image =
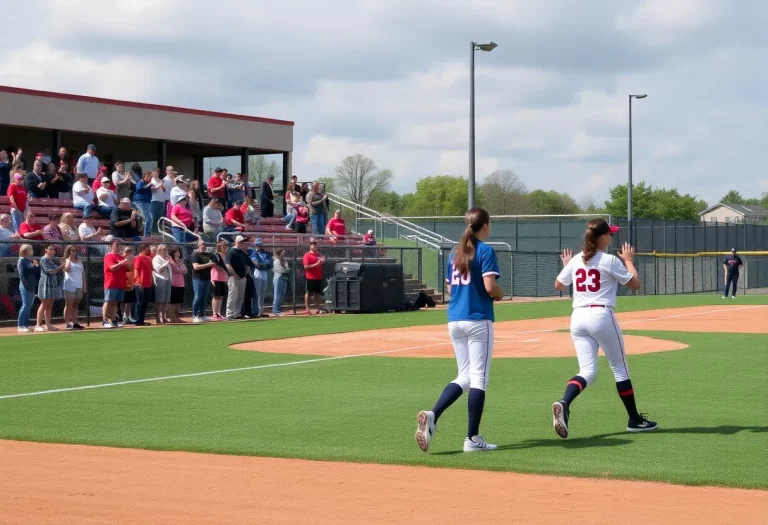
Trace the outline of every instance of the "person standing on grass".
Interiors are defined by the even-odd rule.
[[[259,237],[254,242],[255,248],[250,251],[249,255],[255,267],[253,271],[254,287],[254,293],[252,310],[254,317],[269,317],[264,311],[264,304],[267,287],[268,271],[272,268],[273,264],[272,255],[263,248],[263,240]]]
[[[448,331],[452,341],[458,367],[458,374],[455,380],[447,385],[431,411],[420,411],[417,416],[416,442],[422,451],[427,452],[439,418],[464,393],[468,393],[468,428],[463,448],[464,452],[479,452],[496,450],[496,446],[485,441],[478,433],[484,407],[494,342],[494,302],[503,298],[504,293],[497,283],[500,273],[496,252],[485,241],[490,234],[490,217],[487,211],[481,208],[472,208],[465,215],[466,227],[459,242],[450,254],[445,277],[451,296],[448,308]]]
[[[168,306],[171,296],[171,280],[170,259],[167,246],[162,244],[157,246],[156,254],[153,259],[153,274],[155,297],[155,312],[157,324],[168,324],[171,322],[168,315]]]
[[[219,241],[216,245],[216,250],[211,258],[215,265],[211,267],[212,307],[214,320],[221,321],[228,319],[221,312],[224,298],[227,294],[228,282],[230,275],[226,263],[227,251],[229,247],[227,241]]]
[[[150,326],[145,321],[148,306],[153,289],[153,265],[150,245],[144,242],[139,249],[139,254],[134,260],[134,265],[133,263],[136,300],[134,310],[135,326]]]
[[[56,246],[48,243],[45,247],[45,254],[40,260],[40,266],[41,274],[38,289],[38,296],[41,302],[41,306],[38,310],[37,315],[37,323],[35,328],[35,332],[40,332],[59,331],[51,323],[54,302],[63,298],[62,281],[62,273],[66,265],[60,262],[56,257]],[[46,324],[43,326],[43,318]]]
[[[78,322],[78,312],[80,303],[86,291],[86,284],[83,278],[84,272],[84,264],[79,260],[78,249],[75,245],[68,245],[64,252],[64,270],[63,293],[65,301],[64,314],[64,319],[67,330],[83,330],[83,328]]]
[[[247,254],[248,244],[248,238],[244,236],[240,235],[235,238],[235,245],[227,252],[226,259],[226,266],[229,273],[228,284],[228,294],[226,310],[226,317],[231,320],[244,318],[240,315],[245,295],[246,279],[249,273],[253,268],[253,264]]]
[[[29,332],[29,319],[32,307],[37,294],[40,275],[40,270],[38,261],[33,258],[33,247],[29,244],[22,244],[19,250],[19,259],[17,263],[17,272],[19,279],[19,291],[21,296],[22,304],[19,313],[17,327],[17,332]]]
[[[120,319],[120,311],[122,314],[122,320],[123,324],[135,324],[135,319],[133,313],[136,301],[135,286],[135,280],[134,267],[132,266],[126,270],[126,284],[123,302],[119,303],[118,320]],[[126,246],[123,251],[123,255],[126,259],[130,258],[134,258],[134,252],[132,247]]]
[[[210,320],[205,316],[206,304],[211,286],[211,277],[212,269],[216,266],[216,262],[212,260],[210,255],[203,240],[198,240],[197,249],[191,254],[191,262],[193,271],[192,276],[192,281],[194,296],[192,306],[193,323],[199,324]]]
[[[275,317],[281,317],[281,307],[288,285],[288,280],[287,276],[291,273],[291,269],[285,257],[285,250],[279,247],[275,252],[275,256],[273,262],[273,305],[272,310]]]
[[[737,254],[736,248],[732,248],[731,254],[726,257],[724,261],[723,266],[725,277],[725,291],[722,299],[727,298],[732,283],[732,299],[736,297],[737,286],[739,278],[739,272],[743,265],[743,261]]]
[[[114,324],[113,320],[117,318],[117,304],[124,300],[127,270],[133,267],[133,262],[132,258],[126,258],[121,255],[121,243],[117,240],[112,240],[110,246],[110,252],[106,254],[103,261],[104,283],[104,302],[102,310],[103,328],[108,329],[119,327],[121,323]]]
[[[170,250],[170,261],[169,265],[171,270],[171,286],[170,309],[171,323],[184,323],[180,317],[180,310],[184,299],[185,283],[185,276],[188,270],[186,264],[183,260],[181,247],[176,246]]]
[[[305,270],[306,280],[305,306],[307,315],[311,315],[311,310],[310,308],[313,297],[315,301],[316,311],[317,315],[322,313],[321,300],[323,296],[323,289],[322,284],[323,274],[323,270],[322,266],[325,261],[325,257],[320,254],[317,242],[313,241],[310,244],[310,249],[303,257],[303,265]]]

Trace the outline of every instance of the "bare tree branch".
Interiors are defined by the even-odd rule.
[[[341,196],[361,205],[367,205],[372,193],[388,191],[393,175],[389,169],[379,170],[373,160],[360,154],[356,154],[345,158],[335,171],[334,187]]]

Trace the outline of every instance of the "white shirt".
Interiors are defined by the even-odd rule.
[[[117,205],[115,204],[116,196],[114,192],[104,187],[100,187],[97,191],[97,196],[99,204],[108,207],[113,208]]]
[[[583,260],[583,252],[574,255],[570,262],[557,276],[557,280],[564,285],[574,284],[573,291],[573,308],[599,305],[615,307],[618,284],[625,285],[632,279],[633,275],[629,272],[620,259],[615,256],[598,250],[594,257],[586,265]]]
[[[153,259],[153,277],[157,280],[170,281],[171,277],[171,271],[169,260],[165,260],[161,255],[155,255]],[[161,270],[160,267],[165,264],[166,265],[164,269]]]
[[[96,233],[96,229],[92,227],[87,225],[83,221],[78,227],[78,231],[81,240],[86,240],[86,236],[87,237]]]
[[[92,188],[88,185],[79,181],[74,183],[73,188],[73,205],[77,207],[78,205],[83,206],[90,204],[92,205],[94,200],[94,194]],[[89,192],[82,196],[80,193],[86,190]]]
[[[83,289],[83,276],[84,266],[82,262],[76,262],[70,261],[70,271],[65,271],[64,273],[63,290],[74,292],[79,289]]]
[[[213,208],[208,204],[203,211],[203,221],[204,227],[208,226],[207,227],[215,229],[221,226],[223,221],[223,217],[221,211]]]
[[[173,178],[167,175],[162,179],[165,187],[165,191],[164,200],[166,201],[170,201],[171,191],[175,186],[175,182]]]
[[[154,202],[164,202],[166,199],[165,195],[165,191],[161,189],[157,189],[163,184],[163,180],[158,180],[153,178],[151,181],[152,190],[152,194],[151,201]]]
[[[89,179],[95,179],[99,173],[99,161],[97,157],[86,152],[79,159],[77,163],[76,172],[79,173],[86,173]]]

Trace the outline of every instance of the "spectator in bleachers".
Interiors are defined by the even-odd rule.
[[[133,241],[141,241],[137,211],[131,207],[131,202],[129,198],[123,198],[117,207],[112,210],[110,217],[110,235],[117,238]]]
[[[211,258],[215,265],[211,269],[212,301],[213,319],[220,321],[228,319],[220,313],[221,311],[224,297],[227,295],[229,272],[226,265],[226,258],[229,245],[226,241],[219,241],[216,245],[216,250]]]
[[[79,158],[76,167],[76,173],[85,173],[89,180],[89,185],[93,186],[94,183],[100,173],[100,166],[98,158],[96,156],[96,148],[94,144],[89,144],[86,153]]]
[[[224,219],[225,225],[230,227],[234,230],[243,232],[245,229],[245,221],[243,213],[241,209],[243,202],[234,202],[232,207],[225,213],[225,217]]]
[[[158,227],[160,219],[165,216],[166,209],[165,207],[166,184],[161,177],[161,169],[158,167],[152,171],[151,186],[152,195],[150,203],[152,226],[151,231],[154,233],[158,233],[159,229]],[[168,192],[171,190],[168,187]]]
[[[133,192],[135,185],[133,177],[125,171],[124,163],[118,160],[115,164],[115,170],[111,176],[113,184],[116,189],[117,197],[121,199],[124,198],[130,198]]]
[[[168,254],[168,248],[164,243],[156,247],[158,248],[156,254],[153,259],[153,279],[155,294],[155,312],[157,324],[169,324],[170,322],[167,311],[170,300],[171,292],[171,281],[170,258]]]
[[[194,226],[194,217],[191,210],[187,206],[188,198],[185,192],[172,207],[170,219],[173,223],[172,230],[175,240],[180,243],[185,243],[193,241],[190,231]]]
[[[192,212],[195,222],[195,231],[200,231],[200,227],[202,226],[202,209],[201,202],[200,183],[196,180],[192,180],[189,185],[188,196],[188,204],[189,208]]]
[[[216,167],[213,173],[209,179],[207,187],[208,193],[210,199],[217,199],[223,202],[227,200],[227,190],[226,183],[222,176],[223,171],[220,167]]]
[[[295,222],[296,226],[296,232],[299,234],[306,234],[306,227],[310,220],[309,211],[307,206],[303,200],[299,196],[296,200],[294,204],[295,214],[296,212],[296,218]]]
[[[69,212],[62,214],[59,224],[59,228],[62,236],[62,240],[70,242],[79,240],[79,236],[75,226],[74,215]]]
[[[83,328],[78,322],[78,315],[79,305],[86,291],[86,284],[84,278],[84,264],[79,260],[78,249],[75,245],[68,245],[64,251],[64,265],[63,294],[65,302],[64,313],[65,328],[68,330],[82,330]]]
[[[22,304],[19,313],[17,325],[18,332],[30,332],[28,325],[31,311],[37,293],[40,274],[39,264],[37,260],[33,258],[33,247],[29,244],[22,244],[19,250],[19,258],[17,264],[17,272],[19,279],[19,291],[21,296]]]
[[[120,326],[119,322],[116,326],[112,321],[116,319],[117,308],[117,304],[124,300],[127,270],[133,268],[133,262],[132,258],[125,258],[121,253],[121,244],[119,240],[113,239],[110,244],[110,251],[105,256],[103,262],[104,290],[104,303],[102,309],[103,328],[110,329]]]
[[[307,201],[309,208],[312,231],[315,235],[322,235],[325,230],[325,223],[327,203],[327,194],[321,192],[319,184],[316,182],[312,182],[312,192],[307,195]]]
[[[147,171],[142,174],[141,178],[136,184],[132,202],[135,207],[140,211],[143,218],[143,232],[145,238],[151,236],[152,222],[151,208],[152,190],[151,183],[152,177],[152,173]]]
[[[97,209],[100,215],[105,218],[109,218],[116,207],[117,196],[114,190],[114,186],[110,178],[106,176],[101,179],[102,185],[96,191],[97,205]]]
[[[59,214],[50,213],[48,216],[48,224],[43,228],[44,238],[45,240],[57,242],[54,244],[55,254],[58,256],[62,254],[61,242],[63,239],[62,233],[59,226],[59,222],[61,217]]]
[[[135,187],[136,184],[143,179],[144,171],[139,163],[134,162],[129,173],[133,181]]]
[[[136,326],[145,326],[149,325],[145,321],[146,313],[153,289],[153,263],[150,245],[145,243],[140,246],[139,250],[139,254],[134,260],[134,283],[135,301],[134,316]]]
[[[77,161],[72,157],[66,147],[62,146],[59,150],[57,163],[60,169],[61,168],[66,165],[66,169],[65,173],[72,174],[76,173]]]
[[[170,258],[169,266],[171,271],[171,292],[169,304],[169,316],[172,323],[182,323],[180,315],[181,306],[184,300],[185,284],[185,277],[188,271],[186,264],[183,259],[181,247],[176,246],[171,249],[169,254]]]
[[[281,317],[281,307],[287,288],[289,282],[287,277],[290,275],[291,269],[285,257],[285,250],[281,248],[275,249],[275,256],[273,262],[273,305],[272,310],[275,317]]]
[[[84,217],[82,223],[78,227],[78,233],[81,241],[99,241],[103,240],[104,234],[104,230],[100,227],[97,229],[93,227],[91,223],[92,219],[89,217]]]
[[[15,171],[17,170],[24,171],[25,163],[23,159],[23,151],[21,147],[15,148],[12,146],[6,151],[10,151],[11,159],[11,171]]]
[[[12,228],[10,215],[6,214],[0,214],[0,257],[8,257],[11,253],[11,245],[7,244],[20,237],[18,233],[14,232]]]
[[[14,231],[18,232],[19,228],[24,220],[25,213],[27,208],[27,193],[23,175],[18,172],[14,174],[14,179],[6,193],[10,202],[10,213]]]
[[[165,171],[165,175],[162,180],[164,184],[165,190],[164,198],[165,202],[165,217],[170,217],[171,201],[171,195],[172,191],[175,186],[177,173],[173,166],[167,166]]]
[[[51,323],[53,306],[55,301],[63,299],[63,292],[62,288],[64,263],[60,263],[56,256],[56,246],[52,244],[46,244],[44,256],[40,260],[39,265],[41,272],[38,287],[38,296],[41,302],[41,305],[37,313],[37,323],[34,332],[58,331]],[[45,325],[43,326],[43,320],[45,320]]]
[[[219,233],[225,230],[224,219],[221,210],[222,206],[220,201],[216,198],[212,198],[207,206],[203,210],[202,216],[203,226],[203,231],[211,241],[216,241]]]
[[[39,224],[38,225],[36,217],[30,210],[26,215],[24,222],[19,226],[19,234],[24,239],[34,241],[40,241],[44,239],[43,227]]]
[[[72,179],[69,173],[60,171],[63,169],[68,169],[65,164],[61,169],[56,163],[51,162],[47,166],[48,170],[47,175],[47,181],[48,197],[54,199],[68,199],[70,196],[70,192],[72,184]]]
[[[27,173],[25,179],[28,196],[28,200],[30,201],[36,198],[48,198],[48,193],[46,180],[46,176],[43,170],[43,164],[38,160],[36,160],[33,165],[33,171]]]
[[[207,298],[210,292],[212,275],[212,268],[217,265],[212,259],[206,248],[205,241],[199,240],[197,245],[197,249],[192,253],[190,261],[192,266],[192,284],[194,293],[192,307],[193,323],[201,323],[209,320],[205,315]]]
[[[241,173],[237,173],[235,177],[231,179],[227,182],[227,197],[229,202],[244,201],[246,196],[246,184]]]
[[[87,174],[83,173],[77,174],[77,180],[74,184],[72,190],[73,207],[83,210],[83,217],[86,218],[90,217],[94,208],[94,203],[95,195],[93,190],[88,184]]]
[[[299,192],[303,201],[308,204],[307,197],[309,195],[310,191],[307,183],[302,183]]]
[[[367,246],[374,246],[376,245],[376,241],[375,237],[374,232],[373,230],[368,230],[368,232],[364,235],[363,240],[363,244]]]
[[[4,195],[7,193],[10,183],[11,162],[9,158],[6,150],[0,148],[0,195]]]
[[[325,234],[329,236],[329,240],[335,243],[339,241],[343,241],[345,239],[346,229],[346,224],[342,216],[342,210],[336,210],[332,219],[328,223],[325,229]]]
[[[253,204],[253,199],[249,196],[247,196],[246,199],[241,206],[240,209],[243,215],[243,220],[246,225],[258,225],[262,219],[256,210]]]
[[[254,266],[253,272],[254,286],[254,293],[252,305],[253,317],[269,317],[264,311],[264,305],[267,288],[268,274],[273,265],[272,255],[263,248],[263,239],[260,237],[255,239],[253,249],[249,250],[249,256]]]
[[[240,314],[245,296],[246,278],[253,268],[253,264],[247,254],[248,242],[248,238],[244,236],[240,235],[235,238],[235,245],[227,251],[226,264],[229,273],[228,284],[228,294],[226,310],[226,315],[229,320],[243,318]]]
[[[126,259],[133,258],[134,262],[131,267],[126,269],[126,281],[124,297],[122,302],[118,303],[118,320],[122,319],[122,324],[134,324],[136,321],[133,315],[134,307],[136,302],[135,281],[135,260],[133,248],[127,245],[123,250],[123,255]]]
[[[182,175],[175,177],[174,181],[174,185],[171,190],[170,197],[170,202],[171,208],[179,202],[183,198],[188,198],[189,188],[187,179]]]
[[[105,166],[101,166],[99,175],[93,182],[92,187],[95,193],[101,188],[104,183],[105,177],[111,181],[108,172],[108,168]]]
[[[275,197],[272,186],[275,176],[270,174],[262,184],[261,189],[261,196],[260,200],[261,210],[261,216],[265,218],[274,217],[274,203]]]
[[[322,281],[323,277],[323,266],[325,259],[319,252],[317,241],[312,241],[310,244],[310,250],[303,257],[303,265],[305,270],[306,282],[306,287],[305,302],[306,314],[310,315],[312,300],[314,297],[317,315],[322,313],[321,300],[323,293]]]

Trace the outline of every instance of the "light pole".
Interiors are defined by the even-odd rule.
[[[474,208],[475,204],[475,108],[474,85],[474,63],[475,51],[478,50],[489,52],[496,48],[497,44],[493,42],[483,43],[479,43],[472,41],[471,46],[470,73],[470,113],[469,146],[469,166],[468,189],[468,209]]]
[[[628,159],[628,202],[627,206],[628,230],[628,242],[632,245],[633,237],[633,231],[632,227],[633,213],[632,203],[633,199],[632,161],[632,99],[642,99],[648,96],[645,94],[628,94],[629,110],[629,136]]]

